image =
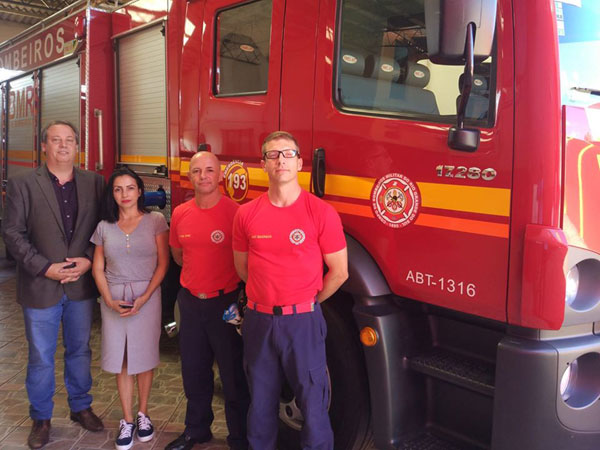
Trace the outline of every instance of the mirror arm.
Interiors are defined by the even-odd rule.
[[[453,149],[462,151],[473,152],[477,150],[480,142],[480,130],[465,128],[464,123],[467,105],[471,92],[474,75],[474,45],[475,25],[470,22],[467,26],[465,49],[464,57],[465,59],[465,66],[462,86],[460,92],[460,100],[457,109],[457,126],[450,128],[448,136],[448,146]]]
[[[467,27],[465,50],[465,64],[463,82],[461,89],[461,97],[457,112],[457,128],[464,128],[464,119],[467,105],[471,92],[474,75],[474,40],[475,26],[473,23],[469,23]]]

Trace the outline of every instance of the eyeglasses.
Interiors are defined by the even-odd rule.
[[[270,160],[278,159],[280,155],[283,155],[283,157],[289,159],[289,158],[293,158],[300,155],[299,150],[293,149],[286,149],[282,150],[273,150],[267,151],[263,153],[263,158],[266,159],[272,159]]]

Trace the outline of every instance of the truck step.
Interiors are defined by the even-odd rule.
[[[405,438],[397,448],[400,450],[475,450],[480,447],[474,447],[468,444],[454,441],[447,438],[443,438],[435,435],[427,431],[422,431],[424,432]]]
[[[454,384],[491,397],[494,395],[494,389],[495,369],[494,365],[476,358],[467,356],[439,348],[435,348],[425,354],[420,355],[409,359],[409,367],[416,371]]]

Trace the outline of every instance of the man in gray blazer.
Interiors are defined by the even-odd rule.
[[[89,240],[99,220],[99,209],[105,181],[100,175],[73,167],[78,151],[78,132],[72,124],[62,121],[53,121],[41,133],[42,149],[46,156],[46,164],[30,172],[11,178],[8,182],[2,232],[7,249],[17,262],[17,302],[22,306],[29,349],[26,385],[33,424],[28,441],[30,448],[41,448],[49,441],[50,425],[54,404],[52,399],[55,392],[54,359],[60,322],[63,326],[64,375],[72,419],[91,431],[103,430],[103,423],[91,410],[92,397],[89,393],[92,382],[90,370],[91,352],[89,344],[93,307],[97,295],[90,271],[94,248]]]

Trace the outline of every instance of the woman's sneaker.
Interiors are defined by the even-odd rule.
[[[116,450],[129,450],[133,445],[133,437],[135,428],[135,424],[126,422],[124,419],[120,419],[119,434],[116,440],[115,445]]]
[[[150,418],[141,412],[138,412],[136,420],[137,428],[137,436],[139,441],[144,442],[150,441],[153,437],[154,429]]]

